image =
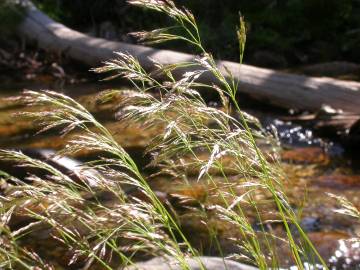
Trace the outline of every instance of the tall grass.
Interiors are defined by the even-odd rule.
[[[122,94],[125,98],[119,106],[117,117],[120,121],[139,122],[146,127],[159,126],[159,135],[152,139],[146,151],[153,157],[149,165],[157,168],[159,174],[192,182],[187,169],[190,165],[197,170],[197,182],[203,182],[211,186],[210,199],[201,203],[197,210],[205,220],[214,217],[232,228],[235,236],[230,239],[237,248],[236,254],[227,254],[220,240],[225,236],[215,227],[209,233],[219,254],[248,262],[262,269],[279,268],[275,243],[280,238],[272,230],[271,223],[282,223],[291,261],[300,269],[304,269],[304,262],[312,263],[319,262],[326,268],[325,264],[300,226],[297,214],[291,206],[283,188],[285,178],[278,163],[276,134],[265,133],[258,120],[240,109],[237,100],[237,83],[230,74],[222,74],[212,56],[204,48],[194,16],[184,8],[179,8],[170,0],[130,0],[130,4],[160,12],[173,19],[173,26],[146,32],[133,33],[142,41],[149,43],[179,40],[192,44],[201,54],[191,62],[164,65],[154,62],[156,69],[151,72],[145,71],[135,57],[125,53],[117,53],[117,58],[106,62],[103,67],[94,69],[95,73],[111,72],[110,78],[120,76],[130,80],[135,90],[122,92],[111,90],[99,98],[105,102],[114,95]],[[65,148],[59,152],[58,156],[71,155],[85,148],[101,152],[103,156],[82,166],[82,177],[78,182],[48,164],[31,158],[17,151],[0,150],[0,157],[4,160],[16,162],[19,166],[42,169],[47,172],[44,177],[30,176],[31,184],[19,181],[1,200],[8,213],[28,216],[32,220],[27,226],[7,231],[10,240],[46,228],[56,240],[73,254],[69,264],[81,263],[85,269],[98,265],[105,269],[113,269],[119,264],[125,266],[139,260],[155,256],[173,257],[183,269],[187,269],[186,256],[197,257],[201,254],[183,231],[175,210],[159,199],[148,183],[148,177],[125,150],[114,139],[111,133],[88,112],[84,107],[67,96],[49,91],[40,92],[26,91],[20,99],[29,106],[45,105],[46,111],[27,114],[39,122],[42,131],[55,129],[64,134],[80,129],[82,134],[69,141]],[[3,264],[11,268],[13,263],[28,268],[38,264],[25,250],[23,258],[16,253],[16,241],[21,247],[21,242],[15,240],[0,250],[0,257]],[[218,94],[222,107],[210,107],[196,89],[210,89]],[[238,32],[241,63],[245,47],[246,33],[244,21],[241,16]],[[204,73],[210,73],[216,80],[216,84],[207,85],[199,82]],[[179,79],[173,71],[187,67],[197,67],[197,69],[183,74]],[[271,220],[265,216],[267,208],[276,210]],[[138,190],[143,195],[135,197],[129,193],[129,188]],[[231,171],[223,164],[225,159],[230,160]],[[293,235],[299,235],[300,240]]]

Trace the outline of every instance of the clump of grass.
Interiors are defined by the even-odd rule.
[[[202,53],[192,62],[164,65],[154,62],[156,70],[149,72],[143,69],[135,57],[124,53],[117,53],[117,58],[105,63],[103,67],[95,69],[96,73],[111,72],[110,78],[120,76],[126,78],[134,85],[135,90],[119,93],[126,97],[119,107],[118,120],[140,122],[146,127],[158,126],[161,130],[158,136],[152,139],[147,150],[152,156],[150,165],[160,169],[159,173],[190,181],[183,160],[198,170],[197,180],[207,183],[214,187],[211,196],[217,198],[217,204],[210,200],[201,204],[200,211],[203,215],[205,223],[209,213],[233,227],[237,237],[231,240],[239,247],[237,256],[262,269],[279,267],[274,242],[278,237],[265,225],[274,222],[263,216],[264,208],[276,209],[275,220],[282,223],[293,262],[302,270],[305,262],[320,262],[327,267],[299,225],[298,218],[283,190],[284,177],[277,163],[277,141],[275,136],[264,131],[257,119],[240,110],[237,100],[237,83],[230,74],[225,75],[221,73],[213,57],[204,49],[194,16],[184,8],[178,8],[171,0],[131,0],[131,4],[151,9],[167,15],[174,20],[174,26],[147,32],[138,32],[133,34],[145,42],[156,43],[173,40],[182,40],[195,46]],[[0,150],[1,159],[17,162],[20,166],[41,168],[49,174],[43,177],[30,176],[31,184],[20,182],[4,197],[5,209],[15,205],[14,213],[26,215],[34,220],[20,230],[22,234],[48,228],[53,236],[72,252],[71,264],[81,262],[85,269],[97,264],[107,269],[114,269],[114,263],[128,265],[139,259],[154,256],[168,256],[176,259],[183,269],[188,269],[185,258],[189,256],[196,257],[200,254],[183,233],[175,212],[162,202],[148,184],[147,178],[131,157],[114,139],[111,133],[82,106],[70,98],[51,91],[40,92],[26,91],[21,100],[28,105],[46,105],[47,111],[28,114],[38,120],[43,131],[56,128],[62,135],[77,129],[83,133],[69,141],[66,147],[59,152],[59,156],[71,155],[85,148],[103,152],[104,156],[83,165],[81,181],[76,181],[46,163],[28,157],[19,152]],[[205,87],[217,92],[223,108],[209,107],[196,89]],[[244,21],[241,17],[238,33],[241,62],[245,46],[245,30]],[[220,255],[225,255],[219,240],[221,236],[215,227],[210,232]],[[209,73],[216,79],[216,83],[209,85],[199,82],[204,73]],[[126,190],[128,186],[137,189],[145,199],[137,199],[129,195]],[[231,176],[222,161],[225,157],[231,160]],[[191,68],[179,78],[175,75],[178,68]],[[105,100],[120,92],[114,90],[100,97]],[[253,212],[260,229],[255,229],[249,211]],[[292,225],[302,240],[296,241]],[[221,181],[216,180],[214,171],[221,175]],[[100,194],[112,199],[110,205]],[[268,151],[260,150],[259,145],[264,146]],[[181,35],[172,31],[182,29]],[[157,80],[160,74],[163,80]]]
[[[23,183],[12,190],[6,197],[7,205],[17,204],[16,206],[24,215],[36,220],[32,225],[41,226],[45,224],[51,228],[55,237],[72,251],[73,255],[70,264],[85,259],[87,267],[95,262],[107,269],[112,269],[108,262],[114,255],[124,265],[131,263],[131,257],[137,253],[156,255],[166,255],[177,258],[182,264],[186,253],[192,251],[190,245],[187,251],[182,251],[176,241],[174,233],[176,229],[176,224],[150,188],[134,162],[123,148],[116,143],[109,132],[87,112],[85,108],[68,97],[52,92],[45,92],[41,93],[28,91],[23,94],[23,101],[30,105],[46,105],[53,109],[31,115],[36,118],[42,117],[43,131],[52,128],[62,128],[61,133],[66,133],[75,128],[83,130],[85,134],[80,136],[69,142],[66,148],[61,151],[58,155],[67,155],[85,148],[102,151],[109,154],[110,158],[104,158],[84,164],[82,182],[78,183],[55,168],[45,163],[31,158],[19,152],[4,150],[0,151],[1,159],[17,162],[20,166],[27,167],[41,168],[47,172],[48,176],[44,179],[33,176],[31,185]],[[123,184],[134,186],[142,191],[147,200],[143,201],[128,198],[122,189]],[[99,196],[105,192],[107,199],[111,198],[113,203],[109,206],[103,203],[104,198]],[[30,223],[24,230],[34,230]],[[96,127],[96,132],[90,131],[89,126]],[[91,195],[90,201],[83,197]]]

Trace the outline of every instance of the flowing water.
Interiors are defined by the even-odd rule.
[[[334,212],[339,206],[336,200],[328,195],[328,193],[346,197],[360,210],[360,174],[352,164],[351,160],[345,157],[342,147],[332,142],[325,141],[315,136],[311,130],[286,122],[259,110],[255,114],[259,116],[265,126],[273,125],[277,129],[283,148],[281,152],[282,160],[282,166],[286,174],[285,187],[291,203],[295,205],[302,204],[301,211],[301,224],[320,253],[335,269],[360,269],[360,248],[358,244],[345,241],[360,234],[360,224],[353,219]],[[200,201],[209,200],[211,186],[197,181],[195,177],[185,184],[181,181],[159,176],[151,181],[152,187],[162,196],[170,198],[178,209],[181,226],[193,243],[201,248],[208,254],[216,254],[209,242],[209,232],[198,217],[198,213],[192,209],[197,206],[186,208],[176,205],[176,196],[186,195]],[[98,104],[95,99],[96,87],[92,85],[82,85],[67,91],[96,115],[112,133],[117,141],[132,154],[140,164],[146,164],[147,160],[143,157],[142,152],[151,138],[158,133],[156,127],[146,131],[139,125],[129,125],[115,121],[114,114],[114,105],[117,100],[110,104]],[[14,114],[24,110],[21,106],[15,105],[5,99],[1,99],[0,106],[0,147],[35,151],[52,149],[56,150],[61,149],[72,134],[62,137],[50,132],[35,136],[36,129],[33,123],[25,119],[14,117]],[[228,239],[237,234],[210,215],[207,225],[217,227],[220,237],[220,241],[224,252],[230,254],[236,251],[236,247]],[[61,256],[61,248],[57,246],[50,240],[36,242],[42,244],[39,249],[47,252],[51,250],[52,257],[60,259],[60,266],[67,256]],[[287,245],[279,241],[278,245],[281,261],[284,266],[289,266],[291,262]],[[84,150],[76,154],[73,158],[80,160],[88,160],[98,154]],[[0,96],[5,97],[15,91],[3,91]],[[272,214],[270,209],[265,209],[268,213],[270,220]],[[25,109],[33,111],[39,109],[34,107]],[[254,218],[254,227],[259,226]],[[5,170],[10,168],[0,167]]]

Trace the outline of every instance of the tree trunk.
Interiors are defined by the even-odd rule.
[[[259,100],[285,108],[291,108],[304,110],[317,111],[325,104],[337,109],[354,113],[360,114],[360,82],[344,81],[328,78],[317,78],[288,74],[268,69],[226,61],[218,61],[218,66],[225,75],[225,67],[232,73],[235,79],[239,81],[239,91]],[[149,57],[163,64],[171,64],[186,61],[191,61],[196,56],[167,50],[160,50],[142,46],[110,41],[104,39],[91,37],[68,28],[61,24],[54,21],[40,11],[28,0],[24,0],[23,4],[27,6],[27,12],[23,22],[18,29],[18,33],[23,37],[37,42],[40,47],[49,50],[63,52],[70,57],[93,67],[98,66],[101,62],[114,57],[113,51],[127,52],[135,56],[146,70],[151,70],[155,67]],[[200,78],[204,82],[211,82],[215,79],[209,74],[204,75]],[[186,69],[186,72],[197,68],[196,67]],[[179,71],[177,76],[181,75]]]

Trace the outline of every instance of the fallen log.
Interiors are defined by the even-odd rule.
[[[258,67],[226,61],[218,61],[219,68],[226,74],[225,67],[232,73],[235,79],[239,81],[239,91],[259,100],[281,107],[313,111],[318,111],[324,104],[336,109],[340,109],[344,111],[360,114],[360,82],[344,81],[324,77],[318,78],[289,74]],[[30,40],[36,41],[41,48],[54,51],[65,52],[70,57],[93,67],[98,66],[101,62],[114,57],[113,51],[127,52],[135,56],[146,70],[151,70],[155,67],[149,57],[163,64],[172,64],[192,60],[196,56],[188,54],[166,50],[160,50],[143,46],[111,41],[99,38],[95,38],[68,28],[61,24],[56,22],[37,9],[29,0],[23,0],[22,4],[26,6],[27,11],[24,19],[18,30],[19,35]],[[202,81],[210,82],[215,80],[210,74],[205,74],[201,77]],[[192,70],[197,67],[187,68],[186,72]]]

